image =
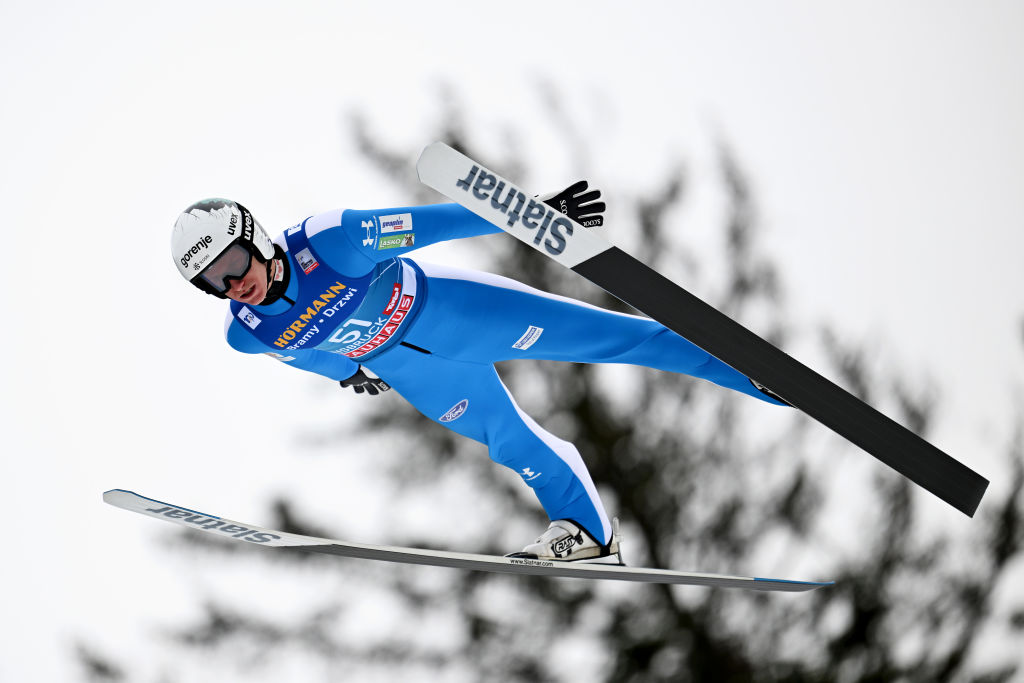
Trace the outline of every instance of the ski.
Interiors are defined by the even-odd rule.
[[[467,570],[555,577],[675,584],[768,591],[801,592],[827,586],[833,583],[694,573],[611,565],[553,562],[411,548],[358,544],[279,531],[239,522],[149,498],[120,488],[103,493],[103,500],[113,506],[239,542],[275,547],[285,547],[308,552],[329,554],[353,558],[445,567]]]
[[[507,179],[438,141],[425,148],[416,165],[420,181],[577,273],[780,396],[789,403],[968,516],[974,515],[989,482],[971,469],[806,366],[606,240],[544,204]]]

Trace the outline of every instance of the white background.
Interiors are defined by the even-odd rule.
[[[154,542],[155,524],[102,505],[100,492],[116,486],[259,524],[264,498],[276,490],[305,490],[324,515],[361,509],[367,540],[376,542],[372,511],[382,503],[358,486],[359,446],[333,464],[305,461],[293,444],[303,427],[355,413],[359,403],[321,380],[231,352],[221,339],[223,306],[181,282],[168,255],[169,229],[181,208],[204,196],[227,196],[245,203],[272,232],[334,207],[372,208],[409,203],[359,164],[345,128],[351,111],[364,113],[374,134],[417,151],[438,118],[437,87],[446,82],[469,107],[475,135],[500,149],[503,124],[539,132],[521,142],[540,155],[555,142],[536,84],[547,81],[564,97],[573,126],[588,137],[591,177],[611,198],[609,234],[614,240],[615,194],[648,185],[681,157],[693,165],[696,183],[714,173],[712,144],[727,140],[751,174],[770,251],[782,263],[790,306],[808,331],[824,320],[899,361],[910,376],[934,382],[944,399],[933,442],[991,477],[1010,437],[1008,423],[1021,409],[1024,229],[1024,8],[1015,2],[738,3],[590,2],[574,11],[553,3],[359,3],[180,2],[162,5],[109,2],[0,5],[0,199],[4,220],[2,384],[0,504],[5,522],[0,680],[69,680],[72,638],[82,637],[127,660],[146,651],[147,625],[179,616],[195,593],[184,563],[169,564]],[[521,181],[546,189],[576,179],[560,155],[539,177]],[[716,227],[713,205],[678,227],[696,240]]]

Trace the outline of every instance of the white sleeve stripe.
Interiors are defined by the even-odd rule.
[[[429,263],[416,259],[416,264],[420,266],[425,275],[432,278],[464,280],[507,289],[529,293],[538,296],[612,314],[630,318],[650,320],[644,316],[622,313],[601,308],[591,304],[567,297],[546,292],[506,277],[481,271],[476,271]]]
[[[307,238],[311,238],[315,235],[324,230],[341,226],[344,210],[339,209],[315,215],[306,220],[305,233]]]

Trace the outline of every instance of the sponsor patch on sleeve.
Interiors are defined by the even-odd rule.
[[[411,213],[403,213],[392,215],[379,216],[380,233],[385,234],[401,232],[411,232],[413,229],[413,223]]]
[[[405,234],[382,236],[379,239],[377,249],[380,250],[398,248],[410,247],[414,246],[414,232]]]

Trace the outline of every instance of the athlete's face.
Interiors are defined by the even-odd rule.
[[[231,287],[224,293],[228,298],[246,304],[258,304],[266,298],[269,287],[266,265],[253,258],[249,269],[242,278],[229,280]]]

